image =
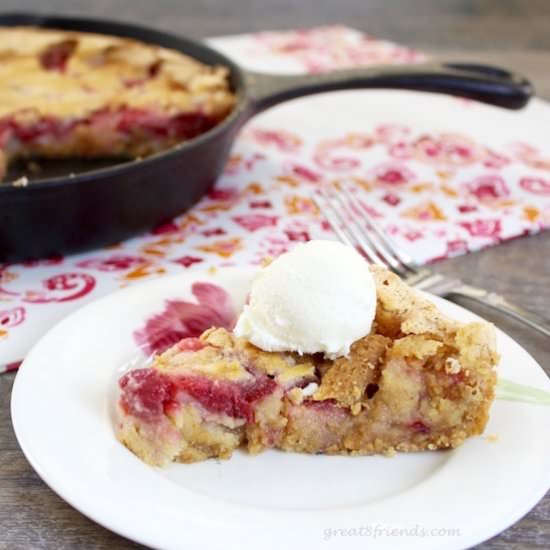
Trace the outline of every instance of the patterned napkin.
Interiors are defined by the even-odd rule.
[[[276,256],[299,242],[314,238],[335,238],[309,197],[319,182],[346,179],[358,187],[364,196],[363,205],[419,263],[472,251],[550,226],[550,148],[547,143],[547,129],[550,125],[550,105],[535,99],[527,109],[512,113],[457,98],[399,91],[366,90],[328,94],[292,101],[258,116],[245,127],[236,142],[225,172],[213,190],[193,210],[139,237],[102,250],[74,256],[0,266],[0,372],[14,369],[36,340],[58,320],[89,301],[136,282],[195,269],[260,263],[267,256]],[[318,72],[344,67],[385,63],[415,63],[425,59],[421,53],[339,26],[284,32],[271,32],[213,39],[209,42],[248,69],[285,73]]]

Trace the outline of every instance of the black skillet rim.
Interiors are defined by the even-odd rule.
[[[57,29],[56,23],[70,25],[74,23],[98,26],[97,30],[77,31],[131,38],[147,43],[176,50],[192,57],[196,57],[188,53],[188,49],[198,49],[205,53],[220,58],[220,64],[229,67],[231,81],[237,101],[231,113],[221,122],[209,130],[192,139],[183,141],[168,149],[140,159],[131,159],[109,167],[94,169],[79,174],[34,180],[29,186],[21,187],[14,186],[7,182],[0,183],[0,194],[8,195],[13,194],[21,195],[42,189],[49,189],[92,181],[96,181],[126,172],[130,174],[133,170],[153,165],[180,154],[182,149],[199,144],[224,132],[235,123],[246,109],[247,101],[245,82],[242,69],[222,53],[201,42],[152,28],[125,22],[109,21],[93,17],[87,18],[46,14],[0,13],[0,27],[29,26]],[[151,40],[109,32],[109,28],[127,29],[129,33],[152,35]],[[156,42],[155,37],[182,43],[180,48],[173,46],[168,47]],[[108,28],[102,32],[101,27]],[[6,24],[6,20],[13,21]]]

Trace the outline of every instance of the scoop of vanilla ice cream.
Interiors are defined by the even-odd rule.
[[[331,358],[347,355],[352,343],[370,332],[376,309],[376,288],[366,260],[352,248],[337,242],[324,240],[314,240],[297,246],[291,251],[280,256],[260,272],[253,281],[248,302],[239,318],[234,331],[236,336],[244,338],[261,349],[268,351],[294,351],[302,354],[321,352]]]

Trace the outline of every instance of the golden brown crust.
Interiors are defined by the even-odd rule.
[[[205,65],[179,52],[129,39],[97,34],[26,27],[0,28],[0,116],[13,115],[23,124],[44,116],[79,119],[106,107],[115,110],[119,106],[152,109],[156,111],[176,113],[201,111],[208,115],[225,115],[234,105],[234,97],[229,88],[227,68]],[[62,70],[56,69],[55,53],[50,53],[54,65],[49,69],[45,67],[45,56],[56,48],[66,48],[67,43],[72,44]]]
[[[387,349],[391,343],[390,339],[381,335],[372,334],[354,343],[351,348],[349,357],[340,358],[328,363],[329,367],[322,378],[320,386],[313,398],[318,401],[329,399],[333,399],[342,406],[349,407],[353,414],[360,411],[359,405],[368,399],[367,390],[368,384],[377,384],[380,374],[380,365],[384,358]]]
[[[144,461],[153,465],[163,466],[172,461],[187,463],[197,462],[211,457],[230,458],[233,450],[243,442],[245,427],[241,426],[226,426],[221,423],[205,423],[197,408],[189,405],[183,405],[177,414],[167,418],[162,422],[153,426],[135,422],[129,417],[119,414],[120,421],[117,432],[118,439]]]
[[[440,312],[435,305],[430,302],[413,289],[407,285],[396,275],[383,268],[374,265],[370,267],[376,284],[378,305],[376,315],[377,329],[392,336],[400,334],[420,334],[427,333],[442,337],[453,334],[457,330],[459,323],[449,319]]]

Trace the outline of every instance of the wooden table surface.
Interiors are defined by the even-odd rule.
[[[5,11],[29,11],[89,15],[139,22],[197,38],[257,30],[289,28],[339,22],[422,49],[443,58],[500,64],[527,75],[534,83],[540,96],[550,101],[550,3],[546,0],[417,0],[410,2],[391,0],[256,0],[91,0],[79,2],[71,0],[2,0],[0,8]],[[0,375],[0,549],[66,549],[80,547],[88,549],[127,549],[140,547],[108,531],[81,515],[52,492],[31,468],[18,447],[10,421],[9,401],[14,374]],[[478,286],[490,287],[516,303],[550,318],[550,232],[537,236],[513,241],[492,249],[439,263],[437,268],[445,273],[457,275]],[[479,547],[485,549],[518,548],[550,548],[550,493],[535,508],[514,526]],[[501,316],[470,305],[471,309],[492,321],[524,346],[550,374],[550,345],[547,339]]]

